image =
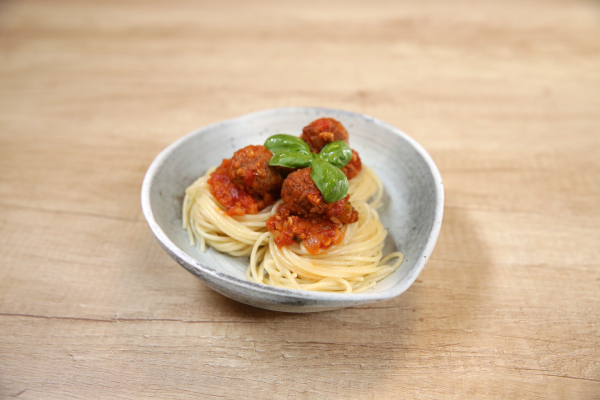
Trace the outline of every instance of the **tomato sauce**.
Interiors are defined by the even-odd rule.
[[[231,179],[229,173],[231,163],[229,159],[224,159],[222,164],[212,173],[208,181],[212,195],[227,209],[227,214],[231,216],[239,216],[247,214],[256,214],[259,210],[259,202],[243,189],[236,185]]]
[[[282,204],[278,208],[276,213],[267,222],[267,228],[274,236],[274,240],[278,247],[280,247],[292,244],[296,241],[302,241],[305,247],[310,254],[318,254],[321,249],[325,249],[342,242],[344,238],[344,232],[340,229],[341,224],[333,222],[325,216],[321,216],[317,215],[308,217],[303,217],[292,215],[286,205]]]

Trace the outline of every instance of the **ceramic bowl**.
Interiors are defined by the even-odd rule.
[[[146,173],[141,193],[143,213],[153,233],[161,246],[174,260],[217,292],[240,302],[267,309],[288,312],[310,312],[330,310],[391,299],[406,291],[419,275],[434,248],[441,227],[443,208],[443,186],[437,167],[424,149],[410,137],[395,127],[368,116],[351,112],[322,108],[306,107],[267,110],[216,123],[196,130],[172,144],[159,154]],[[370,166],[382,180],[385,190],[384,205],[379,211],[381,219],[388,232],[384,254],[399,250],[405,255],[405,260],[399,268],[370,291],[359,294],[326,293],[277,288],[246,281],[245,275],[248,259],[232,257],[210,249],[202,253],[197,246],[191,246],[186,231],[181,228],[182,201],[185,189],[209,168],[220,164],[223,158],[230,158],[234,151],[251,144],[261,144],[270,136],[277,133],[286,133],[299,136],[304,126],[321,116],[338,119],[348,129],[351,147],[358,151],[364,164]]]

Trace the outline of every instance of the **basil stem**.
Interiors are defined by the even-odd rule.
[[[334,166],[340,168],[346,166],[352,157],[352,151],[348,144],[342,140],[338,140],[331,143],[323,147],[319,155],[321,159],[328,162]]]
[[[302,168],[309,167],[313,161],[313,153],[295,150],[284,150],[274,154],[269,163],[270,166],[279,166],[291,168]]]
[[[269,137],[265,143],[265,147],[275,154],[282,151],[297,150],[306,152],[310,154],[310,148],[308,144],[298,137],[290,135],[284,134],[279,134]]]
[[[317,156],[314,159],[311,166],[311,177],[323,196],[326,202],[331,203],[342,199],[346,197],[349,185],[347,178],[341,170],[333,165]]]

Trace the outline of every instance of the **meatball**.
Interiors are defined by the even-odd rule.
[[[347,131],[339,121],[331,118],[322,118],[314,121],[305,127],[303,129],[302,135],[299,137],[309,145],[312,152],[319,153],[323,147],[327,144],[337,140],[342,140],[348,143],[349,136]]]
[[[272,156],[272,152],[261,145],[250,145],[235,152],[231,160],[229,174],[230,177],[234,183],[247,190],[250,194],[263,197],[268,194],[277,197],[282,185],[282,178],[280,172],[276,168],[269,166],[269,162]]]
[[[352,150],[352,157],[348,164],[340,169],[346,176],[349,180],[357,176],[361,172],[362,168],[362,163],[360,158],[358,154],[355,150]]]
[[[327,203],[311,177],[311,168],[303,168],[292,173],[284,180],[281,192],[282,198],[291,214],[303,217],[320,216],[324,216],[333,222],[340,223],[353,223],[358,221],[358,213],[349,202],[349,196],[343,199],[331,203]]]

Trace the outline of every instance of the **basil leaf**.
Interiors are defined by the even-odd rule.
[[[321,192],[326,202],[330,203],[337,201],[346,197],[349,185],[347,178],[341,171],[341,170],[328,162],[323,160],[316,156],[312,164],[311,177]]]
[[[310,166],[312,162],[314,157],[312,153],[301,150],[284,150],[286,151],[281,151],[274,154],[269,163],[269,165],[274,166],[279,166],[291,168],[304,168]]]
[[[268,149],[274,153],[277,153],[286,150],[303,150],[310,153],[310,148],[308,144],[298,137],[290,135],[284,134],[278,134],[268,138],[264,145]]]
[[[352,151],[348,144],[342,140],[338,140],[331,143],[323,147],[319,154],[322,160],[326,161],[336,167],[341,168],[348,164],[352,157]]]

